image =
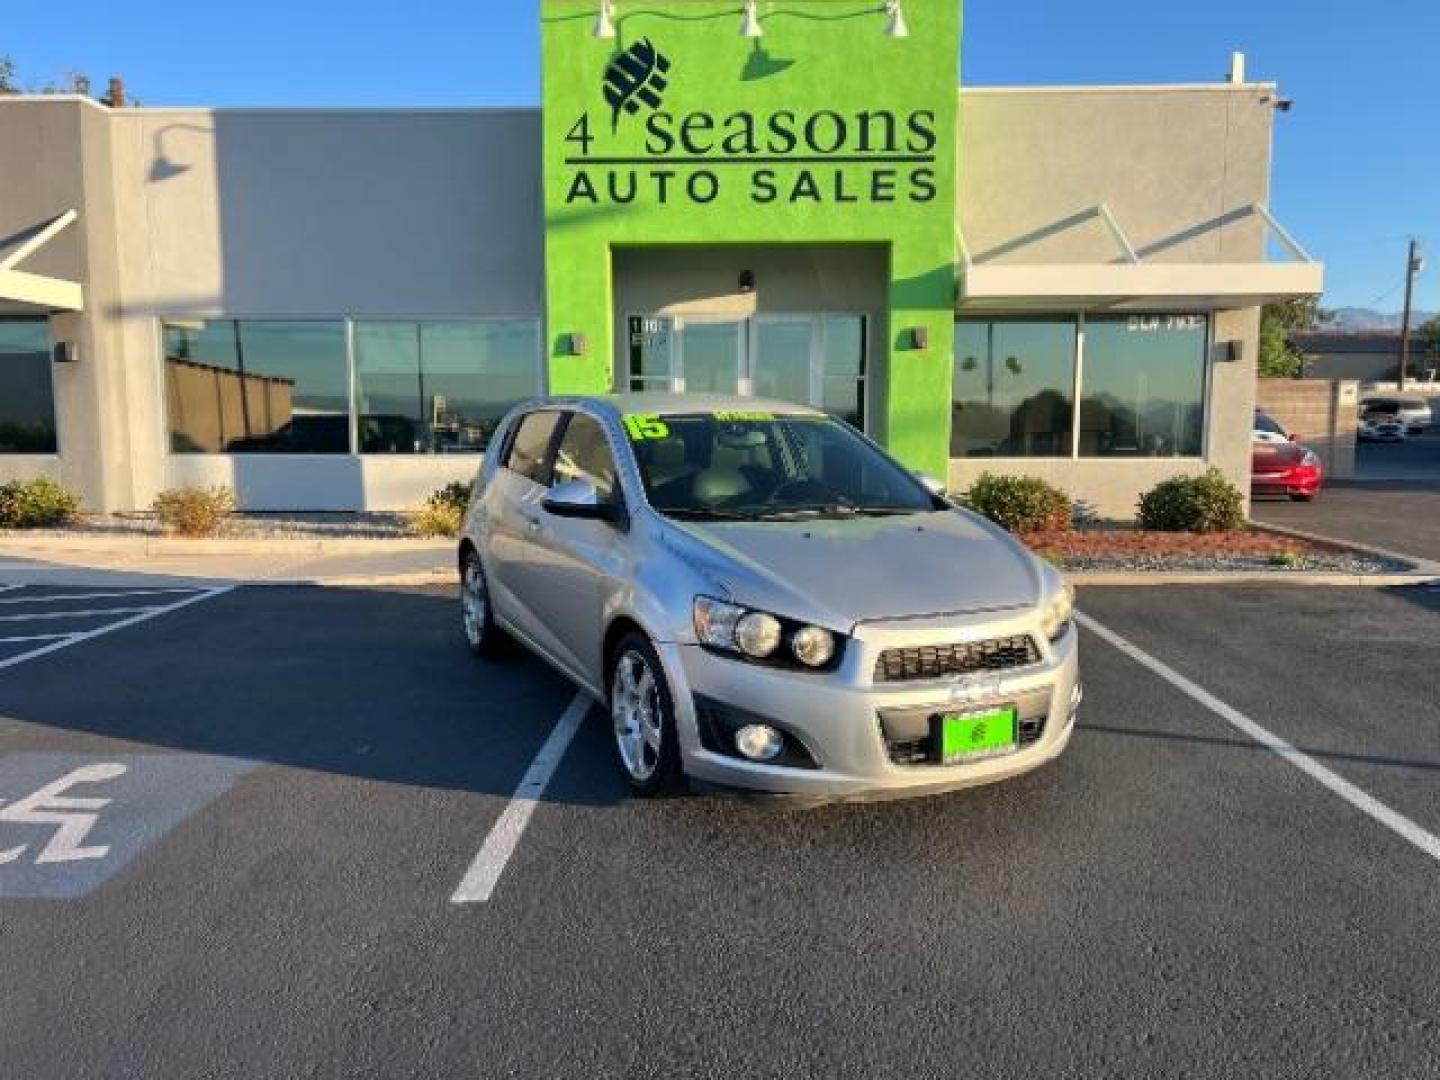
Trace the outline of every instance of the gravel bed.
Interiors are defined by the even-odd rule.
[[[272,513],[268,514],[235,514],[217,536],[229,539],[268,539],[273,540],[316,539],[395,539],[407,537],[408,515],[397,513]],[[67,528],[26,530],[13,534],[39,537],[162,536],[165,531],[153,515],[135,514],[131,515],[87,515]]]
[[[1279,563],[1271,561],[1271,557],[1259,555],[1081,555],[1065,558],[1062,565],[1065,571],[1189,571],[1220,572],[1227,571],[1270,572],[1279,577],[1296,572],[1331,572],[1355,575],[1402,573],[1413,569],[1409,563],[1358,553],[1303,554],[1293,563]]]

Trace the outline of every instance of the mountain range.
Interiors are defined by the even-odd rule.
[[[1372,309],[1359,307],[1342,307],[1335,309],[1325,309],[1332,318],[1322,325],[1324,329],[1344,331],[1400,331],[1402,312],[1380,312]],[[1411,311],[1411,326],[1413,330],[1440,313],[1431,311]]]

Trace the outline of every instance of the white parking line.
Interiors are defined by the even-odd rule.
[[[1229,723],[1251,739],[1272,751],[1359,810],[1435,859],[1440,861],[1440,838],[1431,833],[1324,766],[1306,754],[1129,641],[1087,615],[1077,612],[1076,617],[1080,624]]]
[[[82,593],[11,598],[0,600],[0,605],[18,605],[101,599],[139,597],[178,593],[191,593],[197,591],[193,586],[184,588],[171,588]],[[0,587],[1,593],[21,586]]]
[[[12,622],[81,617],[92,617],[113,614],[129,614],[161,610],[157,605],[149,606],[134,606],[59,612],[47,612],[0,615],[0,622]]]
[[[203,589],[195,595],[188,596],[169,605],[143,609],[127,618],[93,629],[69,635],[63,640],[59,640],[35,649],[0,661],[0,671],[105,634],[134,625],[196,603],[216,597],[232,591],[236,586],[226,585]]]
[[[508,804],[495,824],[451,899],[452,904],[484,903],[489,900],[501,875],[513,854],[535,808],[592,703],[592,699],[583,692],[578,692],[536,755]]]
[[[68,633],[38,634],[32,635],[0,637],[0,644],[10,644],[46,640],[53,640],[74,637],[74,632]]]

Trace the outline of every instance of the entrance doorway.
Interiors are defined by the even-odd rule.
[[[720,393],[776,399],[817,407],[863,430],[865,414],[867,316],[850,313],[770,313],[757,315],[632,315],[627,318],[628,370],[618,374],[619,388],[684,393]]]

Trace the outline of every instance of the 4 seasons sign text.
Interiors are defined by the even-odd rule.
[[[647,38],[614,57],[606,68],[602,91],[606,110],[582,112],[565,133],[565,205],[704,205],[737,197],[758,205],[929,203],[937,197],[937,123],[934,111],[794,109],[675,112],[665,108],[665,95],[675,74],[670,60]]]

